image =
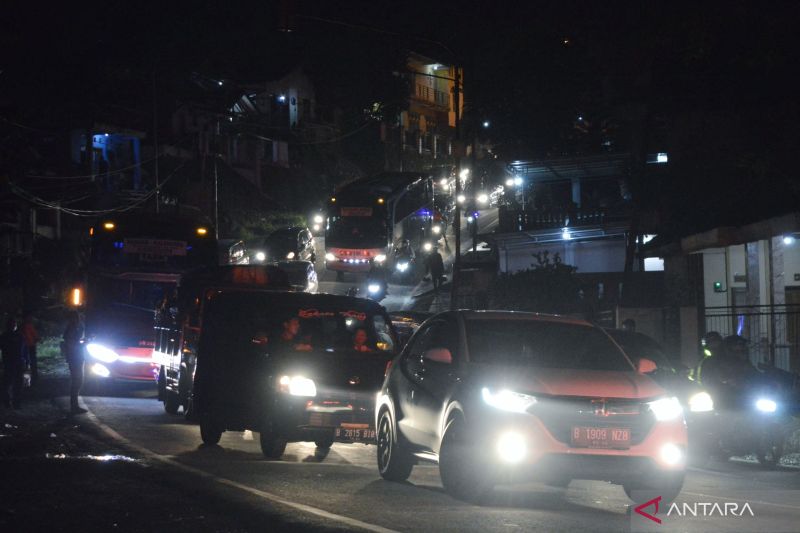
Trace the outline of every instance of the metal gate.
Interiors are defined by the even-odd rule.
[[[705,332],[716,331],[724,337],[731,335],[740,335],[749,341],[750,359],[753,364],[774,362],[776,368],[797,372],[800,368],[800,305],[765,305],[761,306],[741,306],[705,307]]]

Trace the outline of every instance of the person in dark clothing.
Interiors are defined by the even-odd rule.
[[[30,369],[31,377],[31,386],[35,386],[38,380],[37,346],[39,339],[38,333],[33,323],[33,315],[29,312],[24,315],[22,324],[20,331],[23,339],[26,359]]]
[[[430,273],[435,292],[438,292],[441,284],[444,271],[444,266],[443,259],[437,248],[432,251],[427,260],[427,271]]]
[[[70,398],[71,412],[75,414],[85,413],[87,411],[78,405],[78,398],[84,379],[84,357],[82,341],[84,333],[84,329],[77,311],[73,311],[69,316],[67,326],[63,335],[63,342],[62,344],[63,354],[69,366],[71,381],[70,390]]]
[[[24,342],[16,319],[12,317],[8,319],[5,331],[0,338],[0,349],[2,349],[2,360],[4,373],[3,392],[3,402],[6,407],[21,408],[21,396],[25,366]]]
[[[739,336],[732,335],[724,339],[722,349],[715,354],[704,359],[701,368],[701,384],[722,400],[719,402],[724,405],[725,399],[729,401],[735,399],[737,390],[753,384],[758,378],[760,374],[750,362],[748,352],[747,341]]]

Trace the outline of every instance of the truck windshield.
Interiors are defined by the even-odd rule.
[[[467,337],[470,361],[482,364],[587,370],[614,371],[634,371],[632,364],[604,332],[590,326],[555,322],[518,319],[473,319],[467,321]]]

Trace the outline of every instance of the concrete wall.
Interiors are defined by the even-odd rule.
[[[727,263],[726,250],[723,248],[715,248],[703,251],[703,284],[704,302],[706,307],[712,307],[725,306],[729,305],[728,296],[729,293],[727,283]],[[714,292],[714,282],[721,282],[723,287],[723,292]]]

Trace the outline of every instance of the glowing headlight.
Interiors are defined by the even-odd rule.
[[[335,261],[336,259],[336,257],[331,253],[326,253],[325,257],[326,261]]]
[[[707,392],[703,391],[695,394],[690,397],[688,403],[690,412],[703,412],[712,411],[714,408],[712,397]]]
[[[291,395],[296,396],[301,396],[312,397],[316,396],[316,388],[313,380],[300,376],[282,376],[279,381],[279,387],[282,392],[287,392]]]
[[[386,259],[386,255],[384,254],[379,254],[374,257],[374,261],[378,263],[383,263]]]
[[[320,214],[314,216],[313,221],[316,224],[322,224],[324,220],[322,216],[322,215],[318,215]]]
[[[679,464],[683,461],[684,457],[683,451],[676,445],[672,443],[668,443],[663,445],[660,451],[660,457],[663,462],[670,466],[674,466]]]
[[[441,233],[441,227],[438,225],[436,225],[432,227],[432,229],[433,233],[438,235],[439,234]]]
[[[108,368],[103,365],[99,363],[96,363],[91,366],[91,372],[96,375],[101,377],[106,378],[110,376],[110,372]]]
[[[294,259],[295,255],[295,253],[293,252],[289,252],[286,256],[287,260],[288,258],[289,260]]]
[[[317,223],[313,225],[313,231],[318,232],[320,231],[321,227],[321,225]]]
[[[659,421],[666,421],[675,419],[681,416],[683,410],[678,399],[674,397],[664,398],[650,402],[648,404],[655,417]]]
[[[397,270],[401,272],[405,272],[408,268],[410,263],[406,262],[398,262],[396,265]]]
[[[257,252],[255,255],[256,260],[260,262],[262,262],[266,260],[266,254],[263,252]]]
[[[431,251],[432,249],[432,243],[428,242],[425,242],[423,246],[423,249],[426,251]]]
[[[374,294],[380,292],[381,288],[382,287],[378,284],[374,283],[368,285],[368,292],[372,294]]]
[[[521,413],[526,412],[528,408],[537,403],[537,399],[533,396],[515,392],[504,389],[494,393],[487,388],[482,388],[482,397],[485,403],[495,408],[505,411]]]
[[[777,409],[777,403],[770,399],[765,398],[761,398],[756,401],[756,408],[760,411],[768,413],[774,413]]]
[[[501,460],[507,463],[518,463],[524,459],[527,453],[527,445],[524,436],[516,432],[511,431],[501,434],[497,441],[496,448],[498,454]]]
[[[86,348],[90,356],[102,362],[111,363],[115,362],[120,356],[114,351],[100,344],[94,343],[89,343]]]
[[[478,194],[477,201],[480,203],[484,204],[488,202],[489,198],[487,194],[483,193],[479,195]]]

